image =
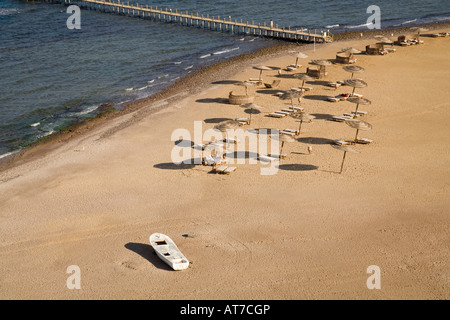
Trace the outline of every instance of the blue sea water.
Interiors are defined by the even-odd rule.
[[[85,10],[81,10],[81,30],[69,30],[65,24],[69,16],[64,5],[17,0],[0,0],[0,157],[54,132],[79,119],[95,116],[101,103],[110,103],[119,109],[128,102],[149,96],[169,86],[178,79],[204,66],[268,46],[274,41],[251,36],[215,32],[117,15]],[[380,7],[382,28],[409,26],[447,20],[450,16],[450,0],[421,1],[417,0],[379,0],[375,3],[363,0],[348,0],[332,1],[318,0],[248,1],[167,0],[163,1],[134,0],[140,4],[180,10],[258,23],[267,23],[271,20],[280,27],[287,27],[329,30],[334,33],[365,28],[370,13],[365,12],[370,5],[375,4]]]

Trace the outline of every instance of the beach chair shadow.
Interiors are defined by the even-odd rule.
[[[317,170],[318,168],[318,166],[307,164],[280,164],[278,167],[278,169],[282,170],[295,171],[308,171]]]
[[[130,243],[125,244],[125,248],[139,255],[154,265],[156,268],[169,271],[173,270],[157,256],[154,250],[151,245],[140,243],[128,242]]]
[[[309,100],[324,101],[328,101],[329,96],[323,95],[306,95],[302,97]]]
[[[192,169],[196,166],[195,161],[191,160],[191,163],[185,164],[183,163],[179,164],[175,164],[171,162],[167,163],[163,163],[155,164],[154,167],[155,168],[167,170],[179,170]],[[201,162],[202,161],[198,162],[201,163]]]
[[[317,137],[301,137],[297,139],[298,142],[302,142],[306,144],[314,144],[318,145],[327,144],[334,144],[334,142],[332,139]]]
[[[202,120],[206,123],[210,123],[215,124],[225,121],[230,120],[233,120],[230,118],[209,118]]]
[[[204,98],[202,99],[197,99],[196,102],[203,103],[216,103],[227,104],[229,103],[229,99],[227,98]]]

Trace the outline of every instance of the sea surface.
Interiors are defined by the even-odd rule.
[[[169,86],[179,79],[205,66],[266,47],[278,40],[224,33],[87,10],[81,10],[81,29],[67,29],[66,22],[69,16],[64,5],[18,0],[0,0],[0,159],[43,137],[58,131],[78,120],[95,116],[101,103],[109,103],[119,110],[128,102],[149,96]],[[367,8],[374,3],[381,8],[381,28],[405,27],[448,20],[450,16],[450,0],[380,0],[376,1],[352,0],[329,1],[321,0],[283,0],[279,1],[259,0],[222,1],[202,0],[157,1],[135,0],[134,3],[227,18],[264,24],[272,20],[275,26],[284,27],[316,29],[336,33],[366,29],[371,12],[367,13]]]

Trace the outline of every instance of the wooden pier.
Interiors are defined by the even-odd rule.
[[[173,11],[172,9],[144,6],[137,4],[124,3],[119,0],[60,0],[66,5],[76,4],[81,8],[142,18],[161,22],[174,23],[185,26],[202,28],[217,31],[265,37],[297,42],[315,42],[320,43],[332,41],[332,36],[322,33],[317,33],[314,29],[314,33],[304,31],[303,29],[279,28],[271,22],[267,25],[266,23],[260,24],[245,22],[236,20],[232,21],[231,18],[211,17],[208,15],[204,16],[197,13],[182,12],[177,10]]]

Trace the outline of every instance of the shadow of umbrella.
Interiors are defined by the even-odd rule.
[[[245,112],[249,114],[250,114],[249,123],[250,124],[251,124],[252,116],[252,114],[257,114],[261,113],[258,109],[264,108],[262,106],[252,103],[248,104],[240,105],[242,108],[246,108]]]
[[[318,166],[307,164],[280,164],[279,166],[278,164],[278,169],[282,170],[295,171],[308,171],[317,170],[318,168]]]
[[[193,164],[186,164],[182,163],[178,164],[170,163],[162,163],[154,165],[155,168],[169,170],[179,170],[192,169],[197,165]],[[191,159],[191,163],[198,163],[196,162]]]
[[[343,171],[343,167],[346,155],[347,152],[354,153],[359,153],[359,152],[351,148],[346,146],[338,145],[333,144],[332,147],[339,150],[344,151],[343,160],[342,158],[341,168],[339,173],[341,174]]]

